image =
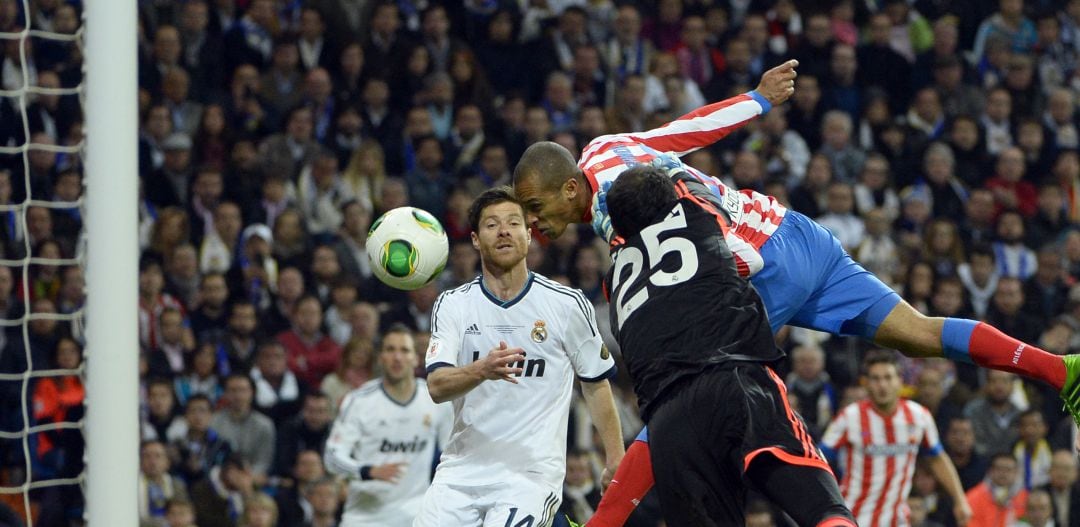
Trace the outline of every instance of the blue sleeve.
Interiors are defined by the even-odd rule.
[[[940,455],[944,452],[943,447],[941,443],[938,443],[931,447],[920,447],[920,455],[936,456]]]
[[[640,431],[640,432],[635,439],[635,441],[640,441],[646,443],[648,443],[648,431],[647,426]]]
[[[762,107],[762,115],[766,114],[771,110],[772,106],[770,102],[756,90],[752,90],[746,93],[754,100],[758,102]]]

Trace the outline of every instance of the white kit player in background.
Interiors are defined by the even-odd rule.
[[[420,527],[453,526],[541,527],[550,525],[560,501],[565,468],[568,415],[575,375],[581,380],[584,397],[606,452],[606,476],[609,480],[624,452],[618,419],[608,379],[615,374],[615,366],[597,331],[593,307],[580,291],[559,284],[527,270],[525,258],[531,240],[523,210],[508,187],[488,189],[469,208],[472,243],[481,255],[482,276],[462,286],[441,294],[432,313],[432,335],[426,356],[429,390],[435,402],[453,401],[454,427],[414,525]]]
[[[379,526],[386,527],[405,527],[411,525],[430,481],[436,450],[446,445],[453,417],[448,408],[432,403],[425,380],[415,378],[414,372],[418,361],[411,332],[404,326],[394,326],[383,335],[378,358],[383,373],[381,378],[370,381],[345,396],[326,445],[325,460],[329,472],[348,478],[348,494],[341,527]]]

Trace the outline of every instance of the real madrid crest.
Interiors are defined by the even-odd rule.
[[[546,341],[547,337],[547,333],[545,321],[538,320],[534,323],[534,327],[531,333],[531,337],[534,342],[538,343],[542,343]]]

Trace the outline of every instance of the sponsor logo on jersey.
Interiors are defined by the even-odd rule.
[[[516,377],[543,377],[546,367],[546,362],[543,358],[527,359],[515,362],[508,366],[524,370],[514,376]],[[473,363],[481,359],[479,350],[474,350],[472,356]]]
[[[410,453],[421,452],[427,445],[428,440],[415,435],[413,439],[406,441],[391,441],[384,438],[379,450],[382,453],[393,453],[397,452]]]
[[[547,336],[546,323],[542,320],[538,320],[534,323],[534,327],[531,333],[531,337],[534,342],[538,343],[542,343],[547,340]]]
[[[901,444],[872,444],[865,447],[866,454],[872,456],[894,456],[912,453],[918,451],[918,445],[911,443],[905,443]]]
[[[465,335],[480,335],[481,333],[478,326],[474,323],[469,326],[465,331]]]

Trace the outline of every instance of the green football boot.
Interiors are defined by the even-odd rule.
[[[1066,380],[1060,394],[1064,404],[1064,408],[1073,418],[1076,423],[1080,426],[1080,354],[1075,355],[1067,355],[1063,357],[1064,364],[1066,369]]]

